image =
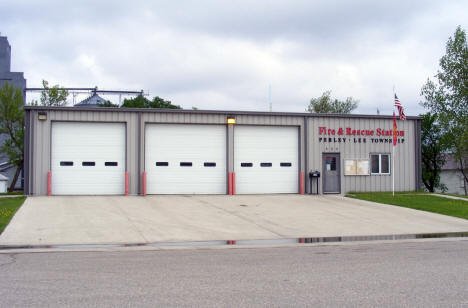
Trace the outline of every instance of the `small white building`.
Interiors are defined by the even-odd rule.
[[[447,193],[463,195],[465,194],[465,188],[467,184],[465,181],[463,176],[461,172],[458,168],[456,160],[452,154],[448,154],[446,157],[446,161],[442,167],[440,175],[440,183],[445,185],[447,189],[445,192]],[[438,192],[443,192],[439,189],[437,189]]]
[[[4,193],[7,192],[8,184],[8,178],[1,174],[0,175],[0,193]]]

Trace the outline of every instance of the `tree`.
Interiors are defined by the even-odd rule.
[[[117,108],[119,107],[118,104],[113,104],[111,101],[107,100],[105,102],[99,103],[96,105],[99,107],[108,107]]]
[[[446,190],[446,186],[442,183],[440,183],[440,175],[441,169],[445,161],[445,157],[444,152],[446,148],[445,141],[446,138],[441,127],[437,122],[437,115],[429,112],[421,116],[421,135],[422,165],[422,177],[423,183],[429,192],[434,192],[436,187],[444,191]]]
[[[440,68],[435,76],[436,82],[428,79],[426,83],[422,88],[421,93],[425,100],[421,104],[428,109],[433,113],[436,114],[439,122],[447,136],[448,149],[452,151],[465,181],[465,194],[467,194],[468,170],[468,48],[465,31],[458,26],[453,37],[450,37],[446,45],[446,52],[439,62]]]
[[[0,134],[4,134],[8,137],[0,148],[0,151],[6,154],[8,158],[8,163],[16,167],[15,174],[8,191],[12,192],[22,169],[24,160],[23,156],[24,150],[24,121],[23,96],[20,89],[15,88],[7,82],[0,90]]]
[[[182,109],[181,107],[177,105],[173,105],[170,101],[167,101],[157,96],[153,98],[149,105],[149,108],[153,108],[170,109]]]
[[[56,85],[52,87],[49,87],[49,83],[45,80],[42,81],[42,82],[44,90],[42,90],[41,95],[40,102],[41,100],[41,105],[46,106],[60,106],[64,105],[69,94],[67,90],[62,87],[59,87],[59,85]]]
[[[357,108],[359,102],[351,97],[347,97],[345,101],[342,101],[335,98],[333,100],[331,97],[331,90],[324,92],[321,97],[311,99],[308,107],[306,111],[313,113],[335,113],[348,114],[352,112],[353,110]]]
[[[152,99],[154,100],[151,101],[141,95],[138,96],[132,99],[124,99],[124,101],[121,107],[124,108],[149,108],[172,109],[181,109],[181,107],[177,105],[173,105],[170,101],[167,101],[157,96]]]

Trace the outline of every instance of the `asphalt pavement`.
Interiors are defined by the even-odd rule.
[[[423,241],[407,243],[381,243],[271,248],[158,250],[154,251],[21,253],[15,254],[0,254],[0,307],[224,307],[392,307],[468,307],[468,240],[458,239],[447,241]]]

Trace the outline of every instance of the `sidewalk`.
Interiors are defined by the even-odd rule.
[[[434,195],[435,196],[447,198],[451,199],[467,201],[468,203],[468,198],[459,197],[447,195],[439,194],[435,193],[431,193],[430,195]]]
[[[10,198],[19,197],[23,197],[26,195],[0,195],[0,198]]]

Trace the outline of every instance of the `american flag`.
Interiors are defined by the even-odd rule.
[[[406,120],[406,117],[404,113],[403,107],[400,102],[396,94],[393,95],[395,96],[394,103],[395,107],[397,107],[399,114],[400,121],[401,120]]]

